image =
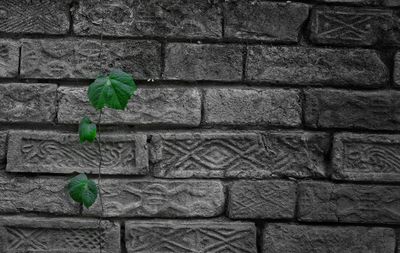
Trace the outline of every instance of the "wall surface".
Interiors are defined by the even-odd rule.
[[[313,0],[287,1],[232,0],[98,0],[64,1],[42,0],[0,0],[0,253],[40,252],[97,253],[101,243],[104,253],[179,253],[194,252],[201,253],[400,253],[400,52],[400,0]],[[96,119],[96,112],[90,108],[86,95],[87,86],[100,72],[116,67],[132,73],[139,86],[138,92],[125,111],[106,110],[103,117],[103,162],[104,220],[99,231],[100,206],[98,202],[91,208],[82,210],[68,197],[65,189],[69,178],[77,172],[84,172],[96,177],[98,159],[94,144],[79,144],[77,133],[79,119],[86,114]]]

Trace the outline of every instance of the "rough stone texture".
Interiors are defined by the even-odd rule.
[[[218,38],[222,36],[221,14],[218,5],[212,1],[196,0],[149,0],[145,1],[141,0],[108,0],[104,1],[92,0],[80,1],[79,7],[74,14],[74,32],[83,35],[99,35],[102,33],[106,35],[117,36],[148,36],[163,37],[186,38]],[[103,22],[103,29],[100,27]]]
[[[4,77],[8,78],[17,77],[18,73],[20,52],[19,53],[20,47],[20,43],[17,41],[4,39],[0,39],[0,77]]]
[[[352,91],[324,89],[312,89],[305,92],[305,121],[306,125],[311,127],[346,128],[353,129],[357,128],[377,130],[400,130],[400,92],[391,90],[389,91]]]
[[[198,89],[186,88],[166,88],[160,89],[144,88],[138,90],[134,98],[129,102],[126,110],[120,111],[105,109],[102,119],[102,123],[111,124],[149,125],[155,125],[159,124],[166,125],[177,125],[196,126],[200,124],[201,116],[201,104],[200,93]],[[63,123],[70,123],[74,124],[78,123],[83,116],[87,115],[92,118],[96,118],[97,113],[90,105],[87,97],[85,88],[60,87],[58,91],[59,103],[58,122]]]
[[[1,17],[0,28],[0,32],[13,33],[30,33],[53,34],[64,34],[68,32],[69,28],[69,4],[70,0],[60,0],[56,1],[48,0],[31,0],[27,1],[15,0],[8,0],[0,2]]]
[[[384,2],[382,2],[384,6],[392,7],[396,7],[400,6],[400,1],[396,0],[381,0]]]
[[[7,139],[8,133],[4,131],[0,131],[0,170],[5,168],[6,162],[7,144]]]
[[[242,46],[234,45],[199,44],[179,43],[171,43],[166,45],[165,71],[163,76],[165,79],[199,81],[204,80],[229,81],[240,81],[242,77],[242,62],[243,58],[242,53]]]
[[[230,222],[208,221],[169,221],[164,220],[160,221],[134,221],[126,223],[125,236],[126,245],[128,253],[138,252],[145,253],[175,253],[198,252],[217,253],[221,252],[240,253],[256,253],[256,229],[254,224],[245,222]]]
[[[53,79],[76,78],[84,78],[82,79],[96,78],[102,71],[106,71],[112,68],[120,68],[132,74],[135,79],[159,78],[161,69],[161,61],[160,57],[161,53],[160,44],[155,41],[144,41],[122,40],[116,41],[104,40],[102,44],[100,40],[73,38],[65,38],[61,39],[31,40],[23,40],[21,58],[21,76],[27,78],[48,78]],[[102,51],[100,59],[98,55]]]
[[[94,173],[98,173],[98,148],[96,143],[79,143],[79,136],[76,134],[68,134],[52,132],[12,131],[10,131],[10,135],[8,143],[8,161],[6,170],[10,172],[55,173],[70,173],[75,172]],[[140,134],[130,134],[104,135],[101,136],[102,144],[102,174],[120,174],[143,175],[147,174],[148,170],[148,163],[146,135]]]
[[[307,85],[313,84],[318,85],[357,86],[363,86],[367,87],[385,84],[389,81],[389,71],[378,55],[375,50],[359,49],[335,49],[321,48],[299,47],[273,46],[266,46],[259,45],[248,47],[248,52],[246,68],[246,79],[250,81],[255,81],[282,84]]]
[[[325,182],[303,182],[299,184],[298,217],[301,221],[328,222],[365,223],[390,224],[400,224],[400,186],[366,185],[336,184]]]
[[[333,155],[332,160],[334,172],[333,173],[333,178],[338,180],[375,181],[400,182],[400,135],[374,135],[345,133],[335,135],[333,147]]]
[[[326,166],[323,159],[329,148],[329,135],[322,133],[316,133],[284,131],[284,132],[243,133],[227,132],[210,132],[206,133],[194,132],[176,133],[154,134],[151,139],[151,161],[153,165],[153,172],[156,177],[173,178],[256,178],[279,177],[326,177]]]
[[[229,217],[235,219],[243,218],[262,219],[274,219],[293,218],[295,214],[296,198],[296,183],[288,181],[269,180],[271,181],[235,181],[229,189],[228,212]]]
[[[366,227],[349,226],[343,227],[309,226],[282,224],[267,224],[263,232],[263,246],[264,252],[273,253],[305,253],[303,252],[312,253],[328,252],[331,253],[363,253],[367,252],[392,253],[395,247],[395,234],[393,229],[388,228]]]
[[[304,4],[288,2],[281,3],[273,2],[275,3],[257,1],[240,0],[236,1],[225,1],[224,8],[225,37],[229,38],[250,39],[254,39],[272,42],[298,42],[299,34],[303,24],[308,17],[309,11],[309,6]]]
[[[99,221],[93,219],[87,220],[83,220],[68,218],[47,218],[31,217],[9,216],[4,216],[0,218],[0,252],[5,253],[30,252],[51,253],[93,253],[97,253],[100,249],[100,241],[103,253],[112,253],[119,252],[121,247],[120,242],[120,226],[117,222],[103,221],[99,232]]]
[[[205,123],[210,124],[237,125],[270,125],[297,126],[301,124],[301,116],[300,95],[298,90],[268,89],[258,89],[216,88],[214,89],[206,89],[204,100],[204,117]]]
[[[378,5],[380,4],[382,0],[320,0],[316,0],[317,3],[345,3],[359,5]],[[397,1],[399,0],[395,0],[393,1]],[[384,1],[386,0],[383,0]]]
[[[400,86],[400,53],[398,53],[400,52],[396,53],[394,61],[394,67],[393,80],[395,85]]]
[[[53,122],[56,116],[56,106],[57,84],[24,83],[0,83],[0,122]]]

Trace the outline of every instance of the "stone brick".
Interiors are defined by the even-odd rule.
[[[348,45],[357,46],[366,46],[386,44],[393,45],[400,45],[400,34],[398,24],[398,19],[393,10],[383,10],[371,8],[339,7],[324,6],[314,8],[311,15],[310,29],[311,31],[310,39],[314,42],[320,44]]]
[[[397,52],[395,56],[394,63],[394,67],[393,80],[395,85],[400,86],[400,52]]]
[[[309,6],[305,4],[286,2],[284,3],[241,0],[237,1],[226,1],[224,5],[224,13],[225,31],[224,36],[229,38],[250,39],[254,39],[272,42],[297,42],[302,25],[308,17],[309,11]]]
[[[205,123],[210,124],[241,125],[270,125],[297,126],[301,124],[301,115],[300,96],[298,90],[270,89],[247,89],[220,88],[216,89],[207,89],[205,93],[204,112],[204,117]]]
[[[196,44],[182,43],[169,43],[166,47],[165,71],[163,75],[165,79],[197,81],[205,80],[228,81],[240,81],[242,77],[242,62],[243,58],[242,53],[242,46],[234,45]]]
[[[304,182],[299,184],[298,217],[301,221],[330,222],[361,223],[394,224],[400,224],[400,186],[366,185],[335,184],[324,182]]]
[[[160,89],[150,88],[139,89],[133,98],[128,104],[127,110],[122,111],[118,111],[110,109],[105,109],[102,118],[102,122],[108,124],[152,125],[158,124],[169,125],[177,125],[196,126],[200,124],[201,116],[201,97],[198,89],[186,88],[164,88]],[[91,107],[87,97],[85,88],[60,87],[58,91],[59,101],[58,122],[63,123],[78,123],[81,118],[85,115],[95,119],[98,113]]]
[[[380,4],[382,0],[317,0],[314,2],[321,3],[345,3],[357,5],[374,5],[372,6],[378,5]],[[396,1],[398,0],[393,0]]]
[[[400,92],[391,90],[383,91],[352,91],[340,90],[318,89],[313,89],[305,92],[305,121],[307,126],[314,127],[323,127],[346,128],[353,129],[357,128],[377,130],[400,130]]]
[[[0,170],[5,168],[6,162],[7,144],[7,136],[8,136],[7,132],[3,131],[0,131]]]
[[[385,6],[391,7],[395,7],[400,6],[400,1],[398,0],[382,0],[383,2],[381,3]],[[400,253],[400,250],[399,251]]]
[[[88,253],[98,253],[100,249],[100,242],[103,253],[111,253],[120,252],[120,225],[114,222],[103,220],[101,224],[101,229],[99,229],[99,220],[91,219],[53,218],[28,217],[12,216],[3,216],[0,220],[0,252],[5,253],[28,252],[55,253],[79,253],[83,252]]]
[[[159,78],[161,67],[161,54],[160,43],[153,41],[140,41],[124,40],[116,41],[104,40],[102,44],[100,40],[71,38],[71,39],[64,38],[62,39],[30,40],[23,40],[21,58],[21,76],[27,78],[49,78],[53,79],[78,78],[86,79],[95,78],[104,70],[108,70],[112,68],[120,68],[132,74],[134,78],[140,79]],[[100,59],[98,55],[102,51]]]
[[[78,134],[72,134],[50,132],[11,131],[8,143],[8,161],[6,170],[10,172],[54,173],[70,173],[75,172],[94,173],[98,173],[98,148],[96,143],[88,143],[80,144]],[[143,175],[147,174],[148,168],[148,161],[146,135],[140,134],[120,134],[116,135],[102,135],[102,174],[120,174]]]
[[[315,226],[310,226],[283,224],[269,224],[264,228],[263,241],[263,248],[264,252],[273,253],[283,253],[325,252],[336,253],[350,252],[355,253],[376,252],[383,253],[393,253],[395,246],[395,234],[393,229],[387,228],[353,226],[339,227]]]
[[[114,36],[149,36],[162,37],[185,38],[218,38],[222,36],[221,14],[218,6],[211,1],[197,0],[149,0],[145,1],[139,0],[108,0],[104,1],[92,0],[86,0],[80,2],[79,8],[74,12],[74,29],[75,33],[83,35],[97,35],[102,34]]]
[[[375,181],[400,182],[400,135],[381,135],[344,133],[335,135],[333,150],[333,178],[340,180],[354,180],[363,181],[361,180]]]
[[[32,0],[28,1],[12,0],[5,1],[2,1],[0,6],[2,11],[1,15],[0,32],[13,33],[30,33],[53,34],[66,34],[69,30],[69,1],[65,0],[54,1],[50,0]]]
[[[20,43],[16,41],[11,40],[7,40],[1,39],[0,42],[0,77],[4,77],[8,78],[17,77],[18,75],[19,62],[20,52]]]
[[[149,253],[161,253],[172,252],[176,253],[197,252],[217,253],[219,252],[242,253],[256,253],[256,229],[254,224],[245,222],[233,222],[207,221],[183,221],[164,220],[160,221],[136,221],[126,222],[125,237],[127,252],[130,253],[136,252]]]
[[[231,187],[229,187],[228,212],[229,217],[235,219],[245,218],[260,219],[274,219],[293,218],[295,214],[296,196],[296,183],[288,181],[269,180],[271,181],[238,181],[233,183]]]
[[[306,85],[320,85],[355,86],[366,86],[364,87],[383,85],[389,81],[389,72],[386,66],[379,57],[376,51],[365,49],[340,49],[297,47],[275,46],[259,46],[249,46],[246,67],[246,79],[252,81],[258,81],[281,84]]]
[[[153,172],[156,177],[173,178],[256,178],[279,177],[326,177],[326,167],[324,159],[329,147],[329,135],[322,133],[315,133],[287,131],[281,132],[246,133],[230,132],[193,132],[154,134],[151,140],[151,161],[153,165]]]
[[[56,107],[57,85],[53,84],[25,83],[2,83],[0,86],[0,122],[53,122],[56,116]]]

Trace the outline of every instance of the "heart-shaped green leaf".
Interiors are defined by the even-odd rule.
[[[120,70],[112,70],[108,76],[101,76],[97,78],[94,82],[90,84],[88,91],[88,95],[90,102],[96,110],[100,110],[105,107],[122,110],[126,108],[128,102],[131,97],[135,92],[137,88],[135,83],[131,75]]]
[[[85,174],[79,174],[71,179],[68,185],[68,191],[71,198],[75,201],[82,204],[87,208],[88,208],[94,204],[97,198],[97,187],[94,181],[90,179],[89,180]]]
[[[92,142],[95,140],[96,136],[96,124],[92,123],[90,119],[86,116],[82,118],[82,119],[79,126],[79,134],[80,142],[82,143],[85,141]]]

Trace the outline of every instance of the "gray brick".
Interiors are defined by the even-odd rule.
[[[242,46],[234,45],[197,44],[181,43],[171,43],[166,46],[165,72],[163,76],[166,79],[195,81],[196,80],[237,81],[241,80],[242,76]]]
[[[390,224],[400,224],[400,186],[382,185],[363,185],[341,184],[336,184],[324,182],[304,182],[299,184],[299,192],[298,219],[302,221],[325,222],[363,223]]]
[[[381,135],[344,133],[335,135],[333,150],[333,178],[341,180],[374,181],[400,182],[400,135]]]
[[[57,1],[47,0],[32,0],[28,1],[12,0],[8,0],[6,1],[2,1],[1,5],[2,13],[2,20],[0,24],[0,31],[8,33],[25,33],[58,34],[66,34],[69,29],[69,0],[61,0]]]
[[[205,93],[204,116],[205,123],[210,124],[243,125],[270,125],[297,126],[301,124],[301,117],[300,96],[298,90],[268,89],[236,89],[220,88],[218,89],[207,89]]]
[[[224,8],[224,13],[225,31],[224,36],[228,38],[249,39],[254,39],[272,42],[297,42],[302,25],[308,17],[309,11],[309,6],[305,4],[286,2],[284,3],[241,0],[237,1],[225,1]]]
[[[3,244],[0,244],[0,252],[5,253],[25,252],[58,253],[95,253],[99,252],[101,243],[103,253],[111,253],[120,252],[120,227],[119,223],[103,220],[101,224],[101,229],[99,229],[99,220],[91,219],[53,218],[27,217],[15,216],[4,216],[0,218],[0,240]]]
[[[374,5],[372,6],[378,5],[380,4],[382,0],[316,0],[317,3],[345,3],[357,5]],[[396,1],[398,0],[393,0]]]
[[[153,134],[151,141],[151,161],[153,165],[153,170],[155,177],[172,178],[257,178],[280,177],[326,177],[326,166],[323,159],[329,148],[329,135],[322,133],[315,133],[287,131],[281,132],[246,133],[230,132],[193,132]]]
[[[2,83],[0,86],[0,122],[53,122],[56,116],[56,106],[57,84],[23,83]]]
[[[313,89],[305,92],[305,121],[307,126],[314,127],[325,127],[346,128],[353,129],[357,128],[377,130],[400,130],[400,92],[391,90],[383,91],[353,91],[341,90],[319,89]]]
[[[19,54],[20,48],[20,43],[16,41],[10,40],[1,39],[0,42],[0,77],[4,77],[8,78],[17,77],[18,75],[19,62],[20,52]]]
[[[163,220],[161,221],[134,221],[126,222],[125,237],[126,245],[128,253],[138,252],[145,253],[161,253],[172,252],[176,253],[197,252],[217,253],[221,251],[235,253],[256,253],[256,229],[253,223],[242,222],[204,221],[183,221]]]
[[[393,80],[395,85],[400,86],[400,54],[398,51],[395,56],[394,63],[394,67]]]
[[[148,125],[154,124],[196,126],[200,124],[201,116],[201,100],[199,90],[190,88],[189,89],[181,88],[164,88],[160,89],[150,88],[139,89],[135,95],[130,101],[126,110],[120,111],[105,109],[102,119],[102,123],[111,124]],[[59,100],[58,122],[63,123],[78,123],[83,116],[87,115],[94,119],[97,119],[97,113],[90,105],[87,96],[85,88],[80,88],[62,87],[58,90]]]
[[[394,230],[389,228],[369,227],[354,226],[338,227],[316,226],[310,226],[283,224],[268,224],[263,231],[263,248],[264,252],[273,253],[283,253],[325,252],[336,253],[350,252],[353,253],[363,253],[367,252],[392,253],[395,247],[395,235]]]
[[[5,168],[6,162],[7,145],[7,141],[8,133],[5,131],[0,131],[0,170]]]
[[[295,214],[296,198],[296,183],[289,181],[268,180],[270,181],[238,181],[233,183],[231,187],[229,187],[228,212],[229,217],[235,219],[245,218],[260,219],[274,219],[293,218]]]
[[[391,7],[395,7],[400,6],[400,1],[396,0],[382,0],[383,2],[381,3],[385,6]],[[399,251],[400,253],[400,250]]]
[[[49,78],[53,79],[80,78],[84,79],[95,78],[104,70],[108,70],[112,68],[120,68],[132,74],[134,78],[140,79],[159,78],[161,67],[161,54],[160,43],[153,41],[140,41],[124,40],[116,41],[104,40],[102,45],[100,40],[71,38],[72,39],[61,39],[31,40],[24,40],[22,45],[21,68],[21,76],[27,78]],[[100,59],[98,55],[102,51]]]
[[[182,38],[218,38],[222,36],[221,14],[218,6],[211,1],[197,0],[149,0],[145,1],[139,0],[110,0],[104,1],[90,0],[80,1],[79,7],[75,12],[73,16],[74,20],[74,32],[81,35],[98,35],[102,33],[106,35],[115,36],[148,36]]]
[[[79,144],[79,135],[53,132],[11,131],[8,143],[8,161],[6,170],[10,172],[53,173],[68,173],[75,172],[98,173],[98,165],[99,159],[97,143],[89,143]],[[102,160],[103,164],[102,171],[103,174],[146,175],[148,170],[148,161],[146,135],[140,134],[125,134],[109,135],[101,135],[102,143]]]
[[[246,67],[246,79],[252,81],[261,81],[275,84],[312,85],[363,86],[367,87],[385,84],[389,81],[389,72],[386,66],[381,60],[375,50],[359,49],[339,49],[317,48],[302,47],[270,46],[260,46],[249,46]]]

